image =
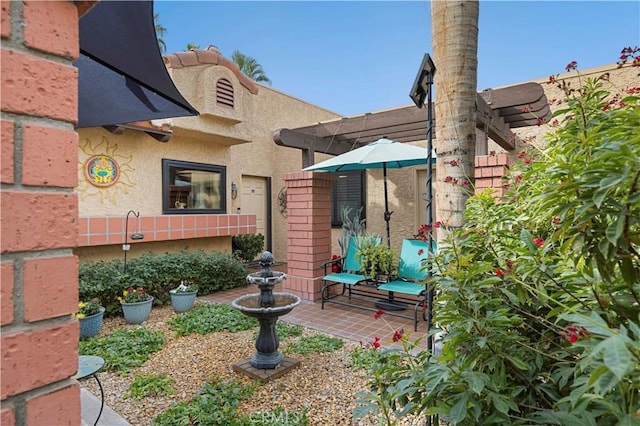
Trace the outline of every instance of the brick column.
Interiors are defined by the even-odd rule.
[[[77,184],[78,138],[74,128],[77,118],[77,69],[71,64],[79,55],[78,10],[73,2],[1,1],[1,78],[2,82],[1,115],[1,192],[0,319],[1,332],[0,423],[8,425],[81,425],[80,392],[78,383],[70,377],[77,371],[79,330],[77,320],[70,315],[78,308],[78,262],[72,251],[78,244],[78,201],[74,189]],[[82,2],[85,9],[92,2]]]
[[[288,270],[287,278],[283,283],[283,289],[300,297],[305,300],[315,301],[321,298],[322,277],[325,273],[321,265],[331,258],[331,197],[333,185],[334,175],[329,173],[307,172],[286,173],[283,177],[287,191],[287,254]]]
[[[511,157],[506,154],[499,154],[495,155],[475,156],[475,188],[476,192],[480,192],[488,188],[492,188],[494,197],[501,197],[505,194],[506,190],[503,179],[512,163]]]

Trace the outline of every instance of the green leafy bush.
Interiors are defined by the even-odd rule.
[[[94,261],[81,262],[79,271],[80,293],[81,300],[88,300],[95,297],[99,299],[106,308],[106,315],[121,315],[121,308],[116,298],[128,287],[142,287],[154,297],[154,304],[170,304],[169,290],[176,288],[183,280],[197,287],[200,295],[204,295],[245,285],[249,269],[230,254],[217,252],[207,253],[202,250],[186,250],[178,252],[159,254],[149,252],[127,261],[127,274],[123,273],[123,262],[119,259],[98,262]]]
[[[264,236],[259,233],[255,234],[248,234],[234,235],[232,238],[232,246],[233,254],[236,258],[241,259],[245,262],[252,262],[264,249]]]
[[[532,424],[559,425],[637,425],[640,402],[640,112],[640,86],[614,97],[604,87],[607,77],[583,80],[581,87],[560,86],[568,90],[563,109],[555,113],[545,150],[532,149],[520,153],[520,162],[514,165],[508,183],[511,189],[501,201],[485,192],[470,198],[465,210],[465,226],[452,232],[444,245],[440,244],[432,283],[437,295],[433,318],[441,333],[442,352],[437,358],[426,352],[392,363],[378,364],[379,372],[370,376],[371,392],[360,399],[354,417],[382,411],[396,417],[411,413],[442,415],[452,425],[491,424],[509,425]]]
[[[101,357],[105,360],[105,369],[109,371],[113,371],[125,374],[132,368],[142,365],[149,357],[153,353],[160,350],[164,342],[164,338],[162,332],[158,331],[150,331],[143,327],[132,329],[119,329],[104,337],[81,340],[79,344],[79,354],[84,355],[93,355]]]

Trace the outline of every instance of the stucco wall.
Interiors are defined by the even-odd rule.
[[[139,243],[129,241],[130,245],[130,249],[127,255],[128,259],[135,258],[145,253],[150,252],[156,253],[175,252],[183,250],[203,250],[207,252],[228,252],[231,244],[231,237],[219,237],[217,238],[209,238],[187,239],[163,242]],[[83,260],[88,260],[97,261],[115,259],[124,257],[121,244],[110,245],[97,247],[80,247],[75,250],[76,255]]]
[[[337,118],[336,114],[268,87],[254,84],[256,90],[251,90],[241,83],[234,72],[226,66],[213,64],[198,64],[168,69],[179,91],[202,115],[195,117],[180,117],[158,121],[173,125],[173,135],[168,143],[162,143],[139,131],[126,129],[122,135],[115,135],[101,128],[80,129],[80,149],[78,165],[80,216],[124,216],[130,210],[139,211],[142,217],[162,215],[162,158],[227,166],[227,212],[234,213],[243,206],[241,190],[236,200],[232,200],[229,188],[232,181],[242,188],[242,175],[271,178],[272,234],[272,250],[276,259],[286,259],[286,218],[278,211],[277,196],[283,186],[282,177],[285,173],[299,171],[302,167],[302,156],[299,150],[277,146],[273,140],[273,132],[281,128],[293,128],[321,121]],[[105,152],[119,162],[121,169],[120,181],[109,188],[99,188],[92,185],[85,179],[84,164],[89,157]],[[213,240],[207,242],[189,239],[172,244],[168,242],[150,244],[142,243],[140,250],[160,249],[166,251],[176,247],[201,245],[222,250],[230,250],[230,238]],[[215,102],[215,84],[222,77],[232,82],[234,93],[234,108],[220,107]],[[81,260],[117,257],[123,254],[117,245],[76,249]],[[132,246],[131,257],[137,253]]]
[[[162,215],[162,158],[186,161],[203,162],[220,165],[229,164],[229,147],[216,144],[214,135],[208,140],[192,138],[173,138],[167,143],[159,142],[142,132],[126,129],[123,135],[115,135],[101,128],[79,129],[78,193],[80,201],[80,216],[91,216],[104,215],[111,216],[126,215],[129,210],[139,211],[141,216]],[[90,156],[106,152],[119,163],[121,172],[117,183],[107,188],[96,187],[88,182],[84,174],[84,163]]]

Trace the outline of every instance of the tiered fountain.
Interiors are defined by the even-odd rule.
[[[258,259],[261,271],[247,275],[247,283],[258,285],[260,292],[239,297],[232,302],[232,306],[248,316],[255,317],[260,323],[259,333],[255,345],[257,351],[253,356],[233,365],[233,369],[258,379],[267,380],[281,376],[299,365],[299,361],[283,355],[278,352],[279,343],[275,327],[279,317],[288,313],[301,302],[300,298],[293,294],[273,292],[273,287],[283,281],[286,277],[285,272],[272,271],[271,267],[275,264],[272,254],[266,250]]]

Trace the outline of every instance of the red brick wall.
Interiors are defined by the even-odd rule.
[[[480,192],[488,188],[492,188],[494,197],[500,197],[504,195],[507,189],[504,185],[503,177],[505,176],[512,162],[511,157],[507,154],[498,154],[496,155],[490,155],[476,156],[475,161],[475,186],[476,192]]]
[[[321,299],[322,278],[324,274],[323,263],[331,258],[331,197],[334,176],[329,173],[297,172],[287,174],[283,177],[287,191],[287,261],[288,265],[287,278],[283,283],[283,289],[294,294],[306,300],[317,300]]]
[[[78,323],[70,314],[76,310],[78,300],[77,261],[71,250],[78,245],[78,200],[73,191],[77,184],[78,136],[73,127],[77,119],[77,70],[72,64],[79,52],[78,11],[73,1],[6,1],[1,3],[1,82],[2,86],[1,157],[0,179],[3,185],[1,197],[0,324],[1,328],[0,421],[2,425],[36,425],[40,424],[77,425],[81,424],[79,385],[71,377],[77,370]]]

